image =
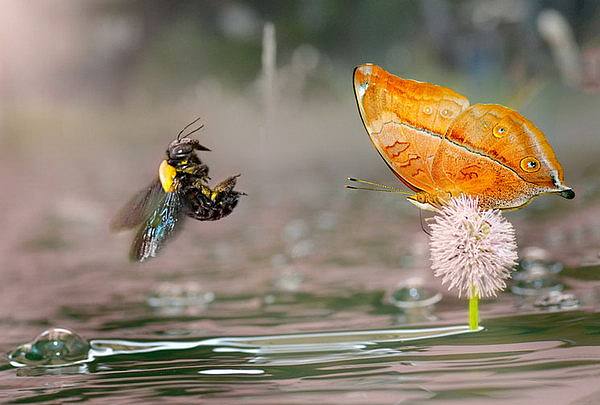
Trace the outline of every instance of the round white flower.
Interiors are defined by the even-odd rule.
[[[517,260],[517,247],[514,228],[502,215],[498,210],[485,211],[479,208],[477,199],[465,196],[451,199],[435,218],[431,226],[431,235],[430,242],[432,266],[435,276],[442,278],[442,283],[450,290],[457,290],[459,297],[463,295],[483,297],[495,296],[506,287],[506,282]]]

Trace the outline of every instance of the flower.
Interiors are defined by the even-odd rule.
[[[459,297],[464,294],[470,297],[485,297],[496,296],[498,291],[503,290],[513,268],[517,262],[517,247],[514,228],[502,215],[498,210],[483,210],[479,208],[477,199],[466,196],[451,199],[447,205],[443,207],[431,225],[431,234],[430,243],[432,267],[435,276],[442,278],[442,284],[447,286],[449,290],[458,290]]]

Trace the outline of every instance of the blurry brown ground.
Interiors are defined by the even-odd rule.
[[[593,85],[598,77],[598,8],[585,3],[564,21],[573,22],[577,49],[586,49],[589,60],[575,62],[575,79],[561,70],[551,47],[536,32],[536,18],[542,10],[561,2],[512,2],[524,8],[525,17],[492,13],[491,2],[466,2],[457,10],[444,1],[413,2],[399,21],[413,21],[411,31],[378,44],[368,30],[362,34],[371,41],[350,52],[347,42],[361,35],[350,30],[333,56],[327,52],[334,46],[320,41],[324,34],[294,40],[276,3],[259,6],[253,2],[153,2],[155,8],[127,2],[5,1],[0,19],[0,179],[2,188],[0,218],[0,317],[6,326],[7,340],[21,341],[40,332],[37,326],[25,331],[16,327],[33,320],[52,319],[62,306],[101,305],[115,299],[141,300],[162,280],[193,280],[220,294],[253,293],[270,289],[289,268],[304,278],[300,289],[318,293],[333,289],[388,290],[413,275],[429,280],[426,236],[420,229],[418,211],[399,197],[386,194],[351,192],[343,188],[346,176],[359,176],[391,184],[398,183],[371,146],[356,111],[350,82],[353,65],[368,61],[379,63],[398,74],[446,85],[470,97],[473,102],[500,102],[519,109],[544,129],[565,169],[567,183],[578,192],[572,202],[551,196],[540,198],[525,210],[508,214],[517,228],[520,247],[535,246],[546,248],[570,266],[599,261],[600,247],[600,139],[600,99]],[[216,223],[187,222],[185,231],[154,260],[139,266],[126,261],[131,234],[117,235],[108,232],[110,216],[136,191],[152,180],[168,143],[182,126],[199,115],[207,127],[198,135],[213,152],[203,154],[215,181],[240,172],[239,189],[248,193],[231,216]],[[277,38],[281,38],[271,95],[261,67],[262,26],[268,19],[274,20]],[[447,7],[460,26],[445,34],[435,31],[435,4]],[[492,52],[470,63],[460,58],[471,47]],[[341,18],[356,22],[362,10],[357,4]],[[375,23],[367,21],[355,26],[363,31]],[[190,56],[187,52],[199,43],[199,50]],[[472,8],[485,15],[465,14]],[[339,2],[322,3],[340,7]]]

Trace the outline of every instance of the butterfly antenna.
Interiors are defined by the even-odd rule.
[[[178,133],[177,140],[181,140],[181,136],[185,131],[187,129],[191,126],[197,122],[202,118],[200,117],[198,117],[188,124]],[[200,127],[192,131],[183,137],[187,137],[193,133],[198,131],[198,130],[202,129],[204,125],[200,125]]]
[[[387,192],[407,195],[410,195],[411,193],[394,187],[374,182],[366,180],[354,178],[352,177],[348,177],[347,180],[353,182],[361,184],[365,184],[372,187],[363,187],[352,185],[346,185],[346,188],[351,189],[373,191]]]
[[[397,190],[380,189],[376,188],[361,187],[350,185],[345,185],[345,188],[355,190],[375,191],[380,192],[385,192],[392,193],[401,194],[405,195],[410,194],[403,191]]]

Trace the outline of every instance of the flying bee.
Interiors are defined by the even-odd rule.
[[[161,248],[181,227],[181,223],[187,216],[202,221],[212,221],[220,219],[230,214],[236,206],[242,193],[234,190],[238,175],[232,176],[219,183],[212,190],[207,183],[210,179],[208,166],[201,161],[196,151],[211,151],[189,136],[203,128],[203,124],[184,135],[185,131],[199,120],[199,117],[182,129],[166,150],[166,158],[160,164],[157,178],[145,189],[135,194],[127,204],[121,208],[111,223],[111,230],[121,230],[139,227],[133,241],[130,252],[131,260],[140,262],[156,256]]]

